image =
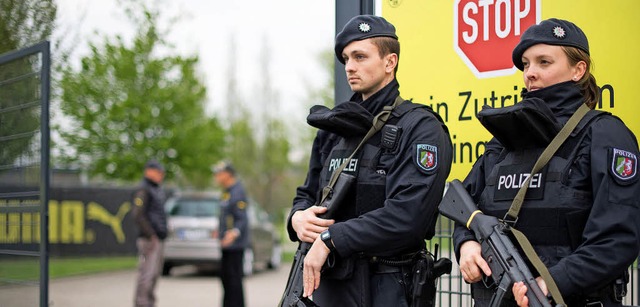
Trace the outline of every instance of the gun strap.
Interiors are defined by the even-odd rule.
[[[524,234],[512,227],[510,227],[510,231],[511,231],[526,255],[541,276],[545,282],[550,293],[557,304],[556,306],[560,306],[565,307],[567,306],[563,299],[561,294],[554,280],[549,272],[547,268],[541,260]]]
[[[320,203],[324,202],[326,198],[330,195],[335,185],[340,174],[353,157],[365,143],[369,139],[382,128],[390,116],[393,110],[405,100],[400,97],[401,96],[397,96],[393,104],[389,106],[384,106],[383,110],[374,117],[372,126],[352,153],[334,172],[328,184],[323,189],[322,198]]]
[[[517,221],[518,215],[529,185],[533,175],[540,171],[550,160],[559,148],[569,136],[581,120],[587,113],[590,109],[586,104],[582,104],[571,117],[542,153],[534,165],[529,177],[525,181],[516,195],[508,211],[505,215],[503,219],[505,222],[509,223],[513,226]]]
[[[546,165],[582,119],[590,109],[586,104],[582,104],[578,109],[571,117],[543,152],[534,165],[530,175],[519,190],[503,220],[505,222],[511,225],[511,231],[526,255],[546,283],[549,291],[556,302],[561,306],[566,306],[566,305],[555,282],[549,272],[547,268],[541,260],[524,234],[513,227],[517,221],[519,212],[532,177]]]

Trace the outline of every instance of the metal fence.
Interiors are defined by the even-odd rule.
[[[9,284],[18,284],[30,286],[29,294],[24,297],[25,306],[48,306],[48,263],[47,240],[48,236],[47,217],[47,210],[49,183],[49,113],[50,65],[49,42],[45,41],[31,47],[0,55],[0,189],[0,232],[0,285]]]
[[[457,265],[452,242],[453,226],[453,222],[440,215],[436,228],[436,234],[432,240],[428,241],[428,249],[432,252],[438,243],[439,257],[445,257],[451,259],[453,263],[453,268],[451,274],[442,276],[438,282],[436,306],[440,306],[455,307],[453,306],[466,307],[472,306],[472,301],[470,291],[470,286],[464,282]],[[638,260],[629,269],[630,277],[630,281],[627,287],[627,294],[623,302],[624,305],[631,306],[636,306],[640,305],[640,298],[639,300],[640,288],[638,270]]]

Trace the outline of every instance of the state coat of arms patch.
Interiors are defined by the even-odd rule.
[[[631,179],[635,177],[637,172],[637,156],[633,153],[615,148],[613,148],[611,157],[611,173],[619,179],[626,181]]]
[[[416,162],[419,167],[420,168],[426,171],[431,171],[437,168],[437,147],[432,145],[424,144],[417,144],[417,151]]]

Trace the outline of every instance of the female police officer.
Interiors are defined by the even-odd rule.
[[[544,168],[536,174],[537,182],[531,182],[515,226],[525,234],[549,271],[568,306],[620,306],[625,284],[624,277],[628,267],[639,254],[639,214],[640,188],[637,171],[638,145],[636,138],[620,119],[605,112],[589,110]],[[599,98],[599,90],[590,69],[591,64],[587,38],[580,28],[567,20],[549,19],[527,29],[513,52],[513,61],[516,67],[523,71],[526,89],[523,93],[524,100],[516,106],[499,109],[487,109],[477,114],[480,120],[492,133],[494,137],[484,154],[476,163],[463,183],[483,212],[502,218],[520,187],[514,179],[523,174],[528,176],[534,163],[549,141],[583,103],[593,110]],[[472,294],[477,306],[485,306],[494,292],[481,282],[482,274],[491,275],[490,269],[481,255],[479,244],[468,229],[458,224],[453,236],[463,278],[472,285]],[[528,122],[524,120],[509,121],[510,116],[527,109],[549,116],[544,120]],[[527,305],[526,288],[521,282],[513,286],[515,301],[503,302],[502,306]],[[538,278],[542,290],[546,289],[546,283]],[[544,130],[554,131],[553,135],[544,135]],[[522,127],[540,127],[540,130]]]

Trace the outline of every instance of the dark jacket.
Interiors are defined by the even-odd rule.
[[[566,167],[556,176],[547,173],[543,186],[544,194],[541,200],[525,200],[516,227],[529,228],[524,234],[533,238],[532,243],[538,254],[548,268],[565,299],[589,294],[601,289],[625,272],[639,254],[640,186],[637,173],[638,144],[636,138],[620,119],[604,112],[591,111],[592,119],[582,130],[578,141],[561,148],[547,165],[550,170],[556,163],[566,163]],[[500,162],[511,157],[515,153],[502,147],[496,140],[491,140],[483,156],[478,159],[463,183],[482,211],[492,211],[501,219],[512,202],[486,198],[487,193],[494,195],[489,189],[497,189],[497,185],[491,185],[491,174],[496,172]],[[541,98],[548,104],[559,123],[564,124],[583,102],[583,98],[574,82],[566,82],[526,94],[525,98],[530,97]],[[474,239],[473,232],[458,224],[454,233],[454,243],[457,254],[463,242]],[[630,173],[617,173],[616,167],[626,154],[635,169]],[[570,233],[577,233],[577,240],[570,238],[563,240],[565,234],[552,229],[548,231],[539,226],[543,223],[556,227],[561,227]],[[574,223],[578,210],[583,217],[579,223]],[[535,213],[537,206],[544,206],[544,212]],[[566,192],[551,192],[559,189]],[[567,142],[571,142],[574,132]]]
[[[231,245],[224,248],[226,250],[241,250],[249,247],[250,243],[249,223],[247,215],[248,201],[245,190],[241,183],[238,181],[226,190],[223,196],[221,207],[220,222],[220,238],[222,238],[227,231],[235,228],[240,231],[240,235]]]
[[[140,237],[149,238],[155,235],[162,240],[167,237],[167,215],[164,206],[166,199],[165,193],[162,187],[148,179],[144,178],[136,189],[133,195],[133,214]]]
[[[450,170],[452,158],[452,145],[444,124],[424,106],[406,113],[395,123],[401,130],[395,152],[379,152],[379,163],[373,171],[379,172],[385,179],[383,206],[377,209],[348,220],[339,220],[333,225],[329,227],[337,253],[343,258],[356,253],[363,253],[369,255],[398,255],[424,245],[424,238],[430,239],[434,234],[434,228],[437,218],[437,206],[441,198],[445,182]],[[304,185],[298,187],[292,210],[288,220],[288,231],[291,240],[297,241],[297,236],[291,225],[291,217],[296,211],[305,209],[315,204],[320,196],[323,167],[332,150],[343,137],[319,129],[313,144],[307,177]],[[351,100],[360,103],[373,115],[377,114],[387,105],[392,105],[399,94],[399,84],[395,80],[363,102],[357,93]],[[437,167],[429,170],[421,169],[418,164],[418,152],[417,147],[421,144],[429,144],[438,148]],[[379,140],[376,146],[380,147]]]

